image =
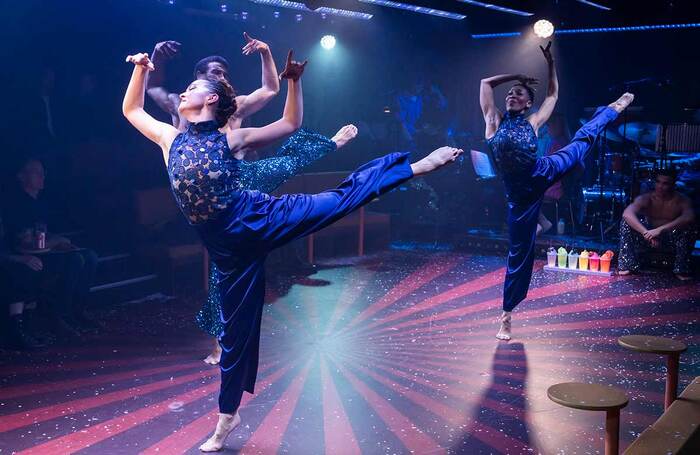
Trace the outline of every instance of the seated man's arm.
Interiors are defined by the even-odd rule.
[[[8,254],[6,255],[1,255],[0,260],[5,260],[22,264],[34,271],[41,271],[43,268],[43,263],[39,257],[28,255],[22,255]]]
[[[52,249],[63,251],[76,249],[77,247],[73,244],[71,240],[65,237],[55,234],[47,233],[46,242],[46,247]]]
[[[681,196],[681,208],[682,212],[679,216],[670,222],[663,225],[657,228],[661,232],[669,232],[677,228],[685,227],[691,224],[695,221],[695,217],[691,202],[691,200],[685,196]]]
[[[634,200],[630,205],[626,207],[623,213],[623,220],[633,229],[644,236],[648,229],[639,221],[640,216],[644,215],[644,212],[648,205],[649,201],[649,194],[643,194],[634,199]]]

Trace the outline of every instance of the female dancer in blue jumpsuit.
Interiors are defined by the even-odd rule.
[[[527,115],[534,101],[534,91],[531,86],[536,80],[525,75],[513,74],[498,75],[482,80],[480,90],[480,102],[486,125],[485,135],[494,157],[496,166],[504,181],[508,206],[507,220],[509,233],[509,249],[503,295],[503,312],[501,316],[501,325],[496,337],[505,340],[511,339],[511,311],[526,297],[531,279],[534,257],[536,229],[544,191],[579,163],[583,163],[597,136],[633,101],[633,94],[626,93],[607,107],[600,107],[591,119],[577,131],[571,143],[554,154],[544,157],[536,158],[537,142],[536,132],[546,121],[553,111],[558,95],[558,81],[549,45],[542,49],[549,66],[549,84],[547,96],[537,112]],[[495,105],[493,87],[509,81],[517,81],[511,88],[506,97],[506,114],[502,114]]]
[[[248,190],[256,190],[266,193],[271,192],[308,165],[330,151],[329,140],[323,136],[301,129],[286,142],[275,157],[256,161],[241,161],[241,188]],[[246,43],[242,50],[243,55],[260,54],[262,66],[262,86],[248,95],[237,95],[235,99],[237,107],[235,114],[228,119],[226,128],[233,129],[240,128],[244,120],[264,107],[279,92],[279,77],[269,46],[262,41],[254,39],[244,32]],[[207,364],[216,365],[220,362],[221,350],[218,339],[224,328],[221,318],[221,293],[219,287],[219,273],[216,264],[209,260],[208,295],[196,318],[196,322],[200,329],[214,338],[214,349],[204,360]],[[171,115],[172,124],[181,131],[186,131],[188,122],[178,113],[179,97],[169,92],[159,84],[163,76],[152,75],[146,88],[147,93],[159,107]],[[194,79],[204,79],[211,78],[223,80],[230,84],[228,62],[221,56],[210,56],[201,60],[194,68]],[[180,42],[166,41],[157,44],[152,55],[153,61],[164,61],[179,53]]]
[[[285,181],[301,172],[305,167],[324,156],[335,149],[334,141],[330,140],[324,136],[305,129],[301,129],[289,138],[274,157],[252,161],[239,161],[241,184],[241,189],[256,190],[265,193],[270,193],[282,185]],[[224,325],[221,318],[221,302],[220,277],[218,268],[214,262],[210,260],[209,284],[206,301],[196,315],[196,321],[201,330],[215,338],[215,348],[204,361],[212,365],[216,365],[220,362],[221,351],[217,338],[223,333]]]
[[[288,80],[288,91],[283,117],[279,120],[262,128],[221,129],[236,108],[230,85],[221,80],[195,80],[181,95],[179,111],[190,123],[186,132],[180,132],[173,126],[156,120],[143,110],[144,90],[148,72],[153,66],[146,53],[127,57],[135,66],[123,103],[123,113],[132,125],[161,147],[167,165],[172,191],[185,217],[198,232],[221,274],[222,310],[224,330],[220,340],[223,351],[220,364],[222,379],[219,401],[220,414],[214,434],[199,448],[204,452],[221,450],[227,436],[240,422],[238,411],[243,391],[253,392],[257,371],[260,330],[264,293],[264,261],[269,251],[327,226],[412,177],[430,172],[456,159],[463,151],[448,147],[439,148],[420,161],[411,164],[407,154],[394,153],[369,162],[354,172],[335,189],[312,195],[300,194],[275,197],[253,190],[243,189],[240,161],[234,158],[234,154],[261,147],[293,132],[300,127],[303,115],[302,93],[300,78],[306,65],[291,61],[291,50],[281,77]],[[356,128],[350,125],[342,128],[328,145],[332,148],[340,147],[357,134]]]

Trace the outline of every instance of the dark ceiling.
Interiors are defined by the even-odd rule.
[[[532,13],[534,16],[520,16],[454,0],[401,0],[401,3],[423,6],[466,15],[466,19],[461,21],[470,33],[488,33],[518,31],[544,17],[554,23],[557,28],[577,28],[663,24],[700,22],[700,0],[590,0],[590,3],[595,3],[611,9],[605,10],[578,0],[486,0],[482,2]],[[294,0],[312,7],[327,6],[350,10],[369,12],[383,16],[396,15],[405,15],[422,16],[417,13],[407,12],[365,3],[355,0]],[[245,8],[247,1],[243,0],[177,0],[177,4],[200,9],[217,9],[219,4],[223,2],[228,3],[230,10]]]

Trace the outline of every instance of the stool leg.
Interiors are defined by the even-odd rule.
[[[605,439],[605,455],[618,455],[619,451],[619,439],[620,417],[620,409],[615,409],[606,411],[606,421],[605,428],[606,432]]]
[[[358,256],[364,256],[365,227],[365,208],[361,206],[359,213],[360,220],[359,221],[358,244]]]
[[[679,361],[680,353],[674,353],[667,356],[667,373],[665,395],[665,409],[668,409],[676,398],[677,394],[678,381]]]
[[[307,260],[310,264],[314,265],[314,234],[312,234],[307,237]]]

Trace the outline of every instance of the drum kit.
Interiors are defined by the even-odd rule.
[[[658,124],[641,121],[628,121],[628,117],[639,113],[644,108],[631,106],[616,124],[610,125],[597,139],[596,179],[592,185],[582,188],[581,195],[583,222],[589,233],[599,236],[603,243],[607,234],[617,227],[623,210],[637,195],[653,189],[654,175],[657,169],[673,168],[678,171],[700,169],[700,163],[700,125],[684,124]]]

